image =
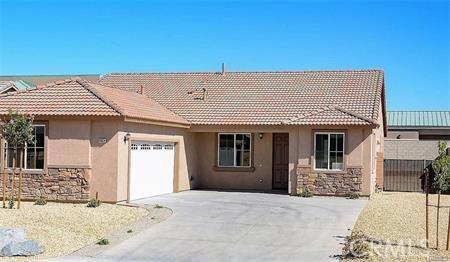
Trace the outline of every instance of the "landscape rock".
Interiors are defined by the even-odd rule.
[[[43,250],[35,240],[25,240],[27,241],[17,242],[12,242],[5,246],[3,248],[0,253],[0,256],[12,257],[13,256],[33,256],[39,254],[43,252]]]
[[[11,243],[12,242],[21,242],[25,241],[25,230],[21,228],[0,228],[0,251],[7,245]]]

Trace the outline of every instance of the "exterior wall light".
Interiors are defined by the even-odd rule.
[[[124,143],[125,143],[129,140],[130,136],[131,136],[129,132],[124,136]]]
[[[263,139],[264,135],[263,133],[259,133],[259,139]]]

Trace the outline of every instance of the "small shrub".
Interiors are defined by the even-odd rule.
[[[13,209],[14,207],[15,201],[14,196],[11,192],[9,199],[8,200],[8,207],[9,209]]]
[[[354,192],[350,192],[348,193],[347,194],[347,198],[350,199],[359,199],[359,197],[360,197],[358,193]]]
[[[99,245],[109,245],[109,240],[104,238],[100,239],[97,243]]]
[[[375,193],[378,193],[382,192],[382,187],[380,185],[376,184],[375,187]]]
[[[298,195],[301,197],[308,198],[313,196],[313,194],[308,188],[304,188],[300,194]]]
[[[35,200],[34,205],[45,205],[47,204],[47,200],[42,196],[38,196]]]
[[[126,232],[128,233],[132,233],[134,231],[130,229]]]
[[[93,198],[91,199],[90,199],[87,205],[87,207],[94,208],[95,208],[101,205],[101,201],[97,199]]]
[[[162,208],[163,208],[163,206],[158,204],[157,205],[156,203],[155,208],[159,208],[157,209]]]
[[[368,258],[369,256],[370,247],[367,239],[368,239],[365,235],[360,232],[355,232],[350,235],[350,236],[346,238],[346,242],[342,250],[342,258],[361,258],[359,259]]]

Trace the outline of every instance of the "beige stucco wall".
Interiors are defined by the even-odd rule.
[[[372,148],[372,161],[371,183],[370,188],[372,193],[377,185],[377,174],[381,175],[384,171],[378,171],[377,168],[383,168],[382,162],[377,165],[377,161],[382,161],[383,159],[378,160],[377,157],[384,157],[384,149],[385,137],[384,126],[383,105],[381,101],[380,103],[377,123],[378,122],[380,126],[372,130],[373,135]],[[382,178],[378,178],[379,182],[382,183]],[[381,187],[384,185],[379,185],[377,186]]]
[[[118,192],[117,193],[118,181],[117,177],[118,169],[118,137],[117,133],[120,120],[98,120],[92,121],[91,132],[92,160],[91,196],[95,196],[97,191],[99,194],[99,198],[103,201],[116,201]],[[103,143],[102,139],[106,139],[106,143]]]
[[[255,171],[249,172],[238,172],[216,171],[217,163],[217,133],[203,132],[197,134],[197,151],[201,156],[198,166],[199,187],[203,188],[220,189],[251,190],[270,190],[272,187],[272,133],[265,133],[263,139],[259,139],[257,136],[253,136],[252,142],[253,152],[252,160]]]
[[[362,168],[363,181],[362,194],[367,195],[371,194],[374,181],[374,172],[372,167],[373,151],[375,147],[375,140],[372,127],[321,126],[311,127],[297,127],[293,126],[279,127],[261,126],[263,127],[249,126],[238,127],[232,126],[193,126],[189,131],[197,133],[197,142],[196,146],[199,157],[198,168],[199,184],[200,188],[217,189],[226,189],[245,190],[249,189],[260,190],[272,190],[272,133],[289,133],[289,174],[290,180],[288,192],[295,193],[296,186],[297,166],[314,168],[314,131],[336,131],[345,132],[345,167],[351,167]],[[254,171],[244,172],[233,172],[215,168],[217,159],[217,132],[250,132],[254,134],[252,142],[254,150],[253,151]],[[258,138],[259,133],[265,134],[263,139]]]
[[[331,132],[344,132],[345,136],[344,163],[346,168],[362,168],[362,195],[368,195],[372,193],[371,187],[373,178],[372,173],[371,159],[372,159],[371,153],[373,145],[372,132],[371,127],[359,127],[337,126],[317,126],[315,127],[299,127],[298,143],[299,165],[302,167],[314,169],[314,132],[318,131]],[[320,173],[323,171],[315,171],[315,173]]]
[[[289,175],[291,178],[296,176],[296,170],[298,162],[297,147],[298,128],[289,126],[280,127],[264,126],[192,126],[189,131],[197,134],[197,154],[199,155],[198,166],[199,187],[209,189],[246,190],[256,190],[267,191],[272,189],[272,143],[273,133],[289,133]],[[237,172],[214,168],[217,166],[217,132],[244,132],[253,134],[252,145],[253,149],[252,156],[254,171],[241,171]],[[288,185],[290,189],[295,193],[296,179],[289,179],[293,182]],[[259,139],[259,133],[263,133],[263,139]]]
[[[188,190],[195,187],[196,181],[195,177],[197,164],[197,152],[195,148],[196,134],[188,132],[186,128],[161,126],[152,124],[125,122],[121,119],[103,119],[91,118],[63,119],[53,118],[48,120],[44,119],[38,120],[47,125],[46,152],[46,167],[67,168],[86,168],[90,170],[90,193],[93,198],[97,192],[101,201],[109,201],[113,202],[126,200],[127,195],[128,153],[128,144],[123,139],[128,132],[133,137],[138,137],[144,140],[148,139],[175,142],[176,152],[175,166],[176,174],[176,183],[175,187],[177,191]]]
[[[47,125],[48,131],[47,150],[47,164],[49,167],[56,166],[60,166],[67,167],[71,166],[78,167],[91,167],[91,152],[90,148],[91,126],[90,120],[50,120]]]
[[[98,191],[100,200],[107,201],[116,201],[117,197],[117,171],[118,167],[117,154],[117,138],[118,124],[121,120],[111,120],[87,118],[59,119],[55,117],[48,120],[39,120],[39,123],[45,123],[47,128],[46,149],[46,168],[81,168],[90,170],[90,193],[92,198]],[[99,141],[106,138],[106,144]]]
[[[48,120],[47,164],[57,166],[83,167],[92,169],[91,186],[91,197],[98,191],[101,201],[122,201],[127,199],[128,171],[128,143],[123,140],[128,132],[132,139],[152,141],[171,141],[175,143],[176,156],[175,163],[176,181],[175,190],[180,191],[196,188],[248,190],[250,189],[267,191],[272,189],[272,161],[273,133],[289,133],[289,193],[296,193],[297,167],[314,167],[314,131],[338,131],[345,132],[345,167],[362,167],[362,194],[367,195],[373,192],[375,172],[373,168],[374,152],[382,150],[383,146],[382,132],[373,127],[324,126],[308,127],[286,126],[275,127],[271,126],[194,126],[188,128],[160,126],[146,123],[125,122],[120,119],[79,119],[77,120]],[[249,132],[253,134],[252,158],[254,171],[240,172],[223,171],[215,168],[217,159],[217,132]],[[263,138],[259,139],[259,133],[263,133]]]
[[[363,177],[362,182],[362,195],[369,195],[373,192],[374,188],[374,173],[373,169],[375,165],[374,161],[375,157],[374,152],[374,134],[372,129],[363,129],[362,138],[362,154],[361,158],[362,162],[362,173]]]

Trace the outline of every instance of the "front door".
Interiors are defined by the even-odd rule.
[[[289,154],[289,133],[273,133],[273,174],[272,183],[273,189],[279,189],[288,190],[288,176]]]

